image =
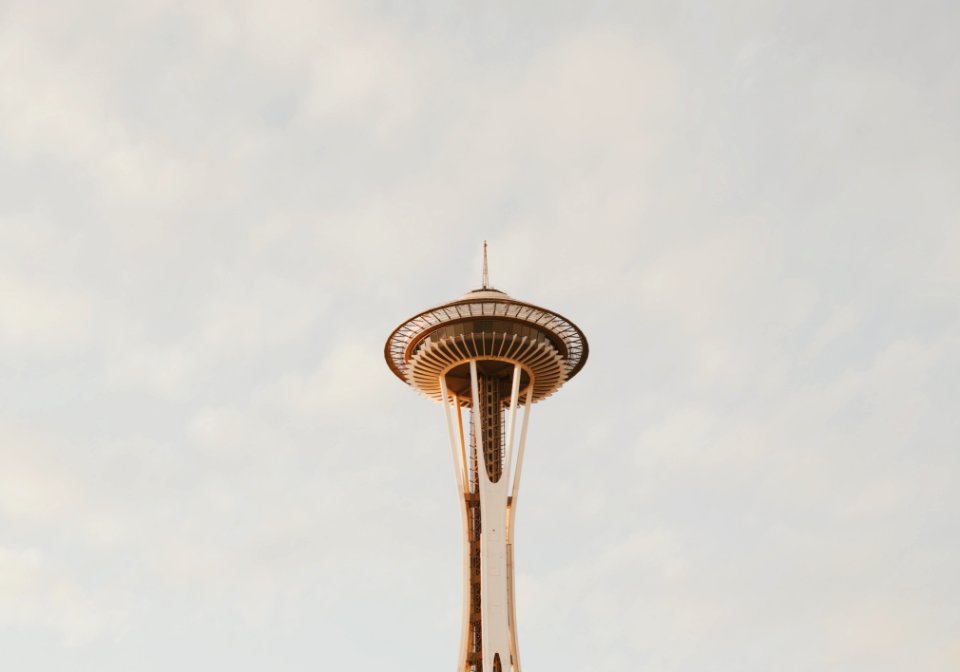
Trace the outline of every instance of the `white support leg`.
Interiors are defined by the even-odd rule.
[[[462,422],[460,418],[460,410],[455,398],[451,399],[448,393],[445,376],[443,373],[439,377],[443,397],[444,413],[446,421],[458,489],[458,500],[461,516],[462,538],[462,553],[463,583],[461,633],[460,644],[458,652],[458,672],[463,671],[466,667],[466,655],[470,613],[470,552],[469,535],[465,496],[467,492],[464,463],[465,449],[463,445]],[[451,403],[458,416],[458,424],[460,427],[459,442],[455,434],[450,412]]]
[[[463,425],[463,414],[457,400],[454,410],[456,414],[457,426],[457,434],[459,438],[460,446],[460,463],[462,470],[462,478],[465,485],[465,491],[470,491],[470,483],[469,466],[467,452],[467,443]]]
[[[517,501],[529,417],[532,400],[533,384],[531,379],[528,389],[524,406],[523,417],[519,443],[517,449],[516,464],[509,503],[507,539],[508,567],[510,576],[509,585],[509,605],[511,649],[513,664],[513,672],[521,672],[517,633],[515,598],[514,555],[514,538]]]
[[[524,451],[531,405],[532,405],[533,382],[531,379],[528,389],[525,402],[520,437],[517,452],[517,457],[512,486],[510,501],[509,534],[509,540],[512,544],[519,485],[522,469]]]
[[[455,400],[451,400],[447,387],[445,375],[440,375],[439,380],[443,401],[445,419],[448,432],[449,441],[452,454],[458,493],[461,497],[466,491],[465,483],[463,477],[463,466],[461,462],[462,448],[456,439],[450,411],[451,402],[452,402],[459,413]]]

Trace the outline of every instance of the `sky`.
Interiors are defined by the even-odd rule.
[[[0,648],[6,669],[21,671],[299,670],[454,669],[460,624],[460,520],[442,411],[397,381],[383,362],[383,342],[402,319],[479,286],[482,240],[489,240],[492,285],[572,318],[590,339],[588,365],[560,393],[533,407],[517,519],[517,609],[521,661],[530,670],[686,672],[945,672],[960,669],[960,177],[960,5],[952,2],[514,2],[510,3],[238,1],[0,2]]]

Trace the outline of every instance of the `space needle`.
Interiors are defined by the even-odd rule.
[[[386,340],[385,359],[396,376],[423,395],[442,404],[452,455],[463,530],[463,610],[457,672],[520,672],[515,609],[513,548],[517,500],[531,405],[551,395],[583,368],[589,351],[585,335],[574,323],[557,313],[516,299],[489,286],[486,241],[484,245],[482,285],[456,300],[421,312],[399,325]]]

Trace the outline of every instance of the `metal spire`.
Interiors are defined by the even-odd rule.
[[[488,257],[487,254],[487,242],[488,241],[484,240],[483,247],[483,259],[482,282],[482,289],[489,289]]]

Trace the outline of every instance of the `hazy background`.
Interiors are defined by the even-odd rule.
[[[954,2],[521,2],[452,9],[449,2],[138,2],[1,2],[0,7],[0,646],[4,669],[21,671],[316,670],[453,670],[460,632],[459,519],[441,409],[405,389],[383,364],[382,342],[400,320],[479,285],[481,240],[489,239],[493,285],[573,318],[591,339],[589,364],[561,393],[533,409],[518,519],[518,613],[521,656],[527,670],[727,672],[960,670],[960,223],[960,5]]]

